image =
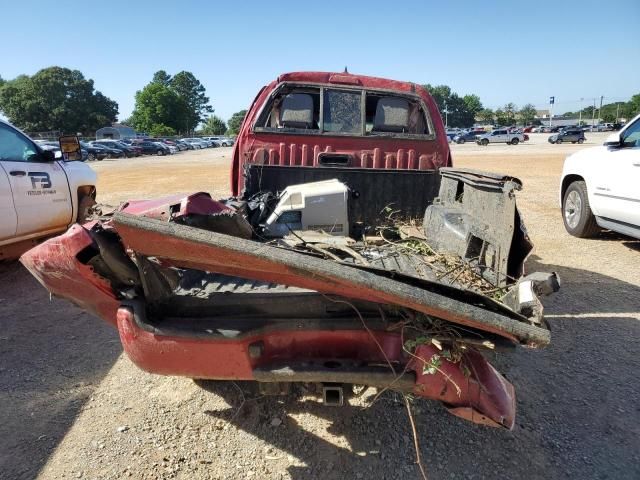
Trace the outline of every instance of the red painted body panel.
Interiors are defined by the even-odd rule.
[[[295,72],[282,75],[261,90],[248,111],[234,145],[231,184],[233,195],[239,195],[244,187],[243,164],[250,163],[290,166],[318,166],[318,154],[324,152],[349,153],[355,161],[349,167],[387,169],[417,169],[426,170],[451,165],[451,157],[443,123],[434,100],[422,86],[413,83],[344,73],[312,72]],[[349,136],[322,134],[305,135],[273,132],[256,132],[253,128],[259,114],[273,92],[284,83],[297,83],[312,85],[360,87],[364,89],[409,94],[419,97],[429,114],[435,132],[435,141],[411,138],[389,138],[370,136]]]
[[[330,294],[342,295],[347,291],[350,298],[404,307],[453,322],[497,334],[518,344],[517,339],[507,331],[474,320],[471,314],[465,316],[457,314],[435,303],[427,305],[418,302],[414,299],[401,298],[395,295],[369,285],[329,275],[311,274],[304,270],[261,256],[262,244],[254,241],[255,246],[245,251],[234,251],[228,248],[199,244],[189,240],[168,236],[167,234],[153,231],[143,231],[137,228],[116,223],[117,229],[125,245],[132,250],[144,255],[161,258],[164,264],[206,271],[210,271],[243,278],[299,287]]]
[[[67,298],[86,310],[117,326],[124,349],[135,364],[143,369],[154,373],[201,378],[236,380],[252,380],[254,368],[277,361],[331,358],[385,364],[385,356],[401,369],[408,364],[407,370],[416,372],[415,395],[444,402],[454,414],[478,423],[511,428],[515,417],[515,398],[512,386],[478,353],[472,350],[466,352],[461,363],[452,363],[442,357],[438,372],[425,374],[423,366],[439,351],[432,345],[419,346],[413,359],[403,351],[401,337],[398,332],[355,330],[338,331],[330,330],[278,331],[262,333],[240,339],[207,339],[164,336],[148,332],[136,326],[130,308],[121,308],[109,284],[77,259],[77,255],[93,243],[91,236],[82,226],[74,225],[66,234],[47,241],[23,255],[21,261],[53,294]],[[259,341],[264,343],[264,352],[259,359],[252,359],[248,352],[250,344]]]
[[[140,368],[153,373],[211,379],[234,380],[254,380],[253,369],[276,362],[333,359],[340,359],[385,364],[387,359],[396,365],[397,374],[408,364],[407,371],[415,371],[417,379],[413,393],[424,398],[441,401],[452,408],[452,413],[478,423],[512,428],[515,420],[515,399],[513,387],[478,353],[472,350],[465,352],[460,363],[454,363],[441,357],[439,369],[432,373],[425,373],[424,368],[439,351],[434,345],[420,345],[411,359],[402,349],[402,339],[399,333],[359,330],[335,331],[281,331],[259,334],[237,340],[196,339],[155,335],[138,327],[129,308],[120,308],[117,315],[117,324],[124,349],[133,362]],[[256,342],[263,342],[265,352],[257,359],[252,359],[248,353],[249,345]]]
[[[102,318],[114,326],[116,322],[116,313],[120,303],[116,298],[108,281],[96,274],[91,267],[80,262],[77,258],[78,253],[87,247],[93,244],[93,240],[87,230],[76,223],[66,233],[45,242],[23,254],[20,261],[52,294],[69,299],[82,308]]]
[[[125,202],[119,210],[124,212],[162,220],[167,220],[171,217],[173,212],[173,217],[194,214],[204,215],[211,214],[215,214],[232,210],[221,203],[212,199],[208,193],[202,192],[192,194],[188,195],[180,194],[148,200],[133,200]]]

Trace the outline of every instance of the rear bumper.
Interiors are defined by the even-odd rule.
[[[136,306],[126,305],[119,308],[117,314],[117,326],[123,347],[130,359],[140,368],[152,373],[218,380],[246,380],[262,382],[303,382],[360,384],[396,390],[443,402],[451,413],[476,423],[512,429],[515,417],[515,396],[513,386],[503,377],[475,350],[467,350],[457,362],[447,360],[441,351],[431,344],[419,346],[414,354],[407,354],[402,347],[402,338],[398,332],[380,331],[367,331],[363,329],[341,330],[261,330],[235,337],[225,337],[212,334],[210,338],[182,333],[163,334],[146,323],[143,312],[135,312]],[[394,366],[392,372],[387,360]]]

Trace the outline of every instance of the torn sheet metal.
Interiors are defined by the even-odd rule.
[[[529,239],[516,204],[514,192],[522,188],[522,182],[516,178],[471,170],[444,168],[441,171],[442,180],[438,196],[426,211],[424,219],[424,232],[428,244],[436,251],[456,254],[466,261],[480,274],[494,285],[502,287],[523,275],[523,264],[533,247]]]
[[[372,302],[400,306],[452,322],[495,333],[516,342],[534,346],[546,345],[549,341],[549,334],[547,330],[530,325],[526,319],[505,307],[481,307],[438,292],[382,276],[361,266],[357,268],[256,242],[185,226],[117,212],[113,218],[113,222],[125,245],[139,254],[167,260],[173,265],[280,284],[295,286]]]
[[[207,230],[244,238],[251,238],[253,231],[251,225],[239,211],[226,205],[225,203],[212,199],[208,193],[199,192],[189,195],[176,195],[153,200],[136,200],[127,202],[120,207],[119,211],[155,219],[179,223]]]

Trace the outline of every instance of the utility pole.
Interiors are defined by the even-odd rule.
[[[620,103],[617,104],[616,118],[615,122],[617,125],[619,116]]]
[[[445,122],[445,127],[448,128],[448,109],[446,101],[444,102]]]
[[[555,102],[555,96],[551,96],[550,99],[549,104],[550,102],[550,111],[549,124],[549,128],[553,127],[552,126],[553,111],[553,107]]]
[[[602,117],[601,111],[602,109],[603,100],[604,96],[601,96],[600,99],[600,104],[598,116],[599,124]]]
[[[595,116],[596,104],[596,100],[597,99],[593,98],[593,102],[592,117],[592,131],[595,126]]]
[[[582,115],[582,103],[584,99],[585,98],[580,98],[580,104],[579,117],[579,121],[578,126],[582,126],[581,125],[582,119],[581,121]]]

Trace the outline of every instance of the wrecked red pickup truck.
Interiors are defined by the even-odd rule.
[[[508,350],[520,346],[540,347],[550,342],[539,297],[557,290],[559,284],[555,274],[523,274],[523,264],[532,247],[515,203],[515,192],[523,186],[516,178],[453,168],[441,118],[428,91],[414,84],[341,73],[290,73],[262,89],[247,114],[233,152],[232,198],[214,201],[206,192],[149,201],[130,201],[30,250],[20,260],[46,288],[117,326],[124,349],[135,364],[150,372],[201,379],[257,381],[266,394],[297,381],[319,386],[326,404],[340,405],[352,384],[392,389],[443,402],[453,414],[478,423],[511,428],[515,418],[514,387],[485,360],[482,351]]]

